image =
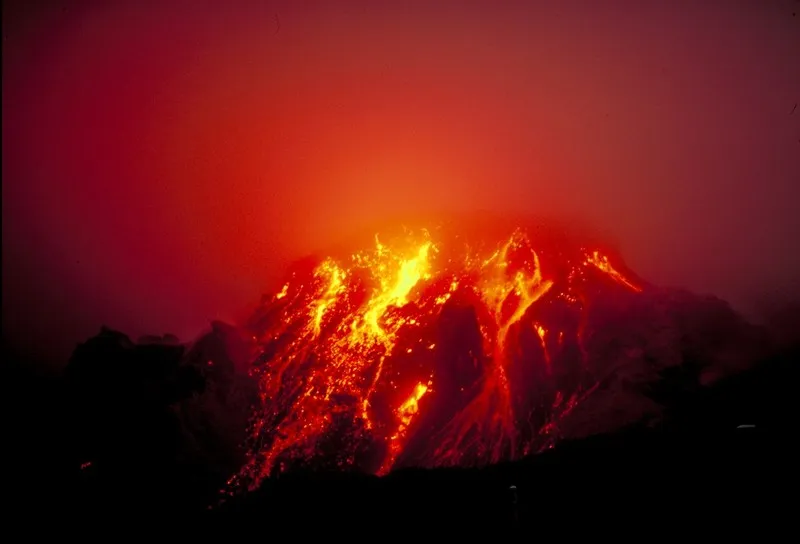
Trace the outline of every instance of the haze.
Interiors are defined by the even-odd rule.
[[[653,282],[718,295],[751,317],[764,304],[800,294],[798,188],[800,175],[800,3],[793,0],[733,2],[440,2],[255,2],[3,2],[3,339],[26,353],[59,361],[104,324],[132,335],[171,333],[191,340],[214,318],[235,319],[277,281],[286,262],[387,215],[478,210],[576,217],[609,234],[636,273]]]

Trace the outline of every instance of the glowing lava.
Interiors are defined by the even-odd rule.
[[[382,474],[400,466],[467,465],[496,462],[549,446],[559,418],[579,403],[595,384],[575,376],[587,362],[584,343],[585,315],[593,294],[599,289],[629,297],[643,288],[601,249],[567,244],[518,228],[500,240],[469,240],[440,228],[433,233],[423,229],[386,237],[376,235],[373,247],[342,258],[330,257],[296,268],[278,293],[264,303],[248,325],[259,347],[252,371],[260,382],[261,402],[252,424],[249,461],[231,482],[232,489],[257,487],[264,478],[297,467],[349,468]]]

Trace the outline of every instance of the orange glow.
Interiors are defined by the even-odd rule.
[[[381,468],[377,473],[384,474],[390,470],[397,456],[402,450],[402,440],[413,418],[419,412],[419,400],[429,391],[429,385],[418,383],[415,387],[411,395],[400,405],[396,411],[397,416],[400,422],[396,432],[390,437],[389,452]]]
[[[548,372],[550,372],[551,368],[551,364],[550,357],[547,346],[545,338],[547,331],[541,324],[535,323],[534,326],[541,343]],[[563,332],[559,332],[559,342],[563,337]]]
[[[631,282],[616,270],[609,262],[608,258],[597,251],[593,251],[590,255],[587,256],[587,263],[595,266],[600,270],[606,273],[616,281],[637,292],[641,292],[642,289]]]

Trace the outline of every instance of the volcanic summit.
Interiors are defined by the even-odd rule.
[[[267,477],[296,469],[351,470],[381,475],[402,467],[477,466],[511,460],[552,447],[561,438],[595,433],[658,414],[658,405],[644,396],[631,396],[630,391],[689,359],[703,366],[723,359],[716,346],[690,347],[694,334],[707,335],[702,326],[687,329],[679,300],[697,297],[653,287],[636,276],[612,249],[556,229],[522,225],[464,229],[444,224],[435,227],[398,229],[377,235],[359,250],[306,259],[293,266],[278,292],[266,297],[245,327],[253,348],[252,374],[259,382],[260,402],[249,431],[249,453],[244,468],[229,482],[232,489],[254,489]],[[733,330],[744,325],[722,302],[709,300],[704,311],[727,316],[721,327]],[[730,334],[719,334],[721,345],[730,341]],[[728,357],[721,365],[736,365]]]

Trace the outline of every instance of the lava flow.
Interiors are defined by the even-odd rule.
[[[439,228],[434,231],[422,229],[385,237],[376,235],[373,248],[341,258],[331,257],[297,264],[280,291],[264,301],[248,325],[258,348],[252,371],[259,381],[261,401],[251,426],[248,462],[231,481],[232,488],[255,488],[264,478],[297,468],[352,469],[381,474],[402,466],[476,465],[512,459],[550,446],[557,437],[558,419],[575,407],[595,386],[584,340],[587,312],[595,295],[634,296],[643,289],[622,264],[597,247],[587,247],[531,229],[513,229],[497,240],[485,235],[473,237]]]

